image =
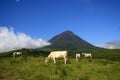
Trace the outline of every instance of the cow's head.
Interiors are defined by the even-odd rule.
[[[45,59],[45,63],[47,63],[49,59],[48,58],[47,56]]]

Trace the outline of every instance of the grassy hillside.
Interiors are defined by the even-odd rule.
[[[112,50],[108,49],[103,49],[105,50],[100,50],[91,52],[91,53],[93,57],[93,58],[98,59],[105,59],[116,60],[120,61],[120,49],[114,49]],[[36,50],[32,49],[24,49],[16,50],[16,51],[20,51],[23,52],[23,56],[31,56],[35,57],[42,56],[47,56],[52,50],[48,48],[45,48],[43,49]],[[8,57],[12,57],[12,53],[15,51],[11,51],[10,52],[2,53],[0,53],[0,58]],[[71,57],[74,57],[76,53],[80,53],[81,55],[82,52],[78,50],[79,51],[76,50],[72,50],[74,51],[69,50],[68,52]]]
[[[63,60],[57,60],[57,64],[53,64],[52,61],[48,63],[45,63],[44,61],[44,57],[41,56],[37,57],[25,57],[21,56],[21,57],[15,59],[11,58],[8,58],[0,59],[0,80],[120,80],[120,62],[114,61],[103,59],[93,59],[93,60],[81,58],[80,62],[76,62],[75,59],[76,58],[69,58],[69,60],[70,64],[63,64]]]
[[[109,48],[109,50],[107,49],[105,50],[97,51],[92,53],[94,58],[103,58],[112,60],[116,60],[120,61],[120,49],[114,49],[110,50]]]
[[[40,51],[33,49],[28,49],[22,48],[24,49],[21,49],[13,51],[8,52],[0,53],[0,58],[12,57],[13,52],[19,51],[23,53],[23,56],[30,56],[37,57],[41,55],[41,56],[45,56],[49,54],[50,51],[46,50],[45,51],[41,50]]]

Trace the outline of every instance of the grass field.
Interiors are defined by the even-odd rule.
[[[63,60],[57,60],[57,63],[55,64],[52,63],[52,61],[48,63],[45,63],[44,61],[44,57],[41,56],[37,57],[22,57],[22,56],[20,57],[15,59],[11,58],[6,58],[0,59],[0,80],[120,80],[120,62],[118,61],[113,61],[106,59],[85,59],[83,58],[79,61],[81,62],[77,62],[76,63],[75,58],[69,58],[69,64],[63,64]]]

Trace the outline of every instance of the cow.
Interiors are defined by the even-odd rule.
[[[22,55],[22,52],[13,52],[13,58],[17,58],[15,57],[20,56]]]
[[[68,59],[68,52],[66,51],[53,51],[49,53],[51,54],[47,55],[49,56],[45,58],[45,62],[47,63],[50,59],[53,59],[54,63],[56,63],[56,60],[54,59],[59,58],[63,58],[64,60],[65,65],[66,64]]]
[[[76,53],[76,61],[78,62],[80,59],[80,54],[78,53]]]
[[[92,60],[92,54],[90,53],[82,53],[82,55],[86,58],[91,58]]]

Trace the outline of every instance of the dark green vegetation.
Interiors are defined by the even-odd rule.
[[[120,61],[120,49],[103,49],[105,50],[101,50],[92,52],[91,53],[94,59],[106,59],[116,61]],[[47,56],[50,52],[49,50],[47,51],[48,50],[44,51],[44,50],[39,51],[41,50],[27,49],[19,49],[21,50],[16,50],[16,51],[20,51],[24,54],[22,55],[26,57],[27,56],[31,56],[36,57],[43,56],[43,57]],[[9,51],[11,52],[0,53],[0,58],[7,58],[5,57],[9,58],[12,58],[12,54],[14,51]],[[75,57],[75,53],[80,53],[80,54],[83,52],[74,51],[74,53],[69,51],[68,52],[70,57]]]
[[[92,53],[94,58],[100,59],[103,58],[115,61],[120,61],[120,49],[113,49],[109,50],[111,49],[107,49],[105,50],[97,51]]]

